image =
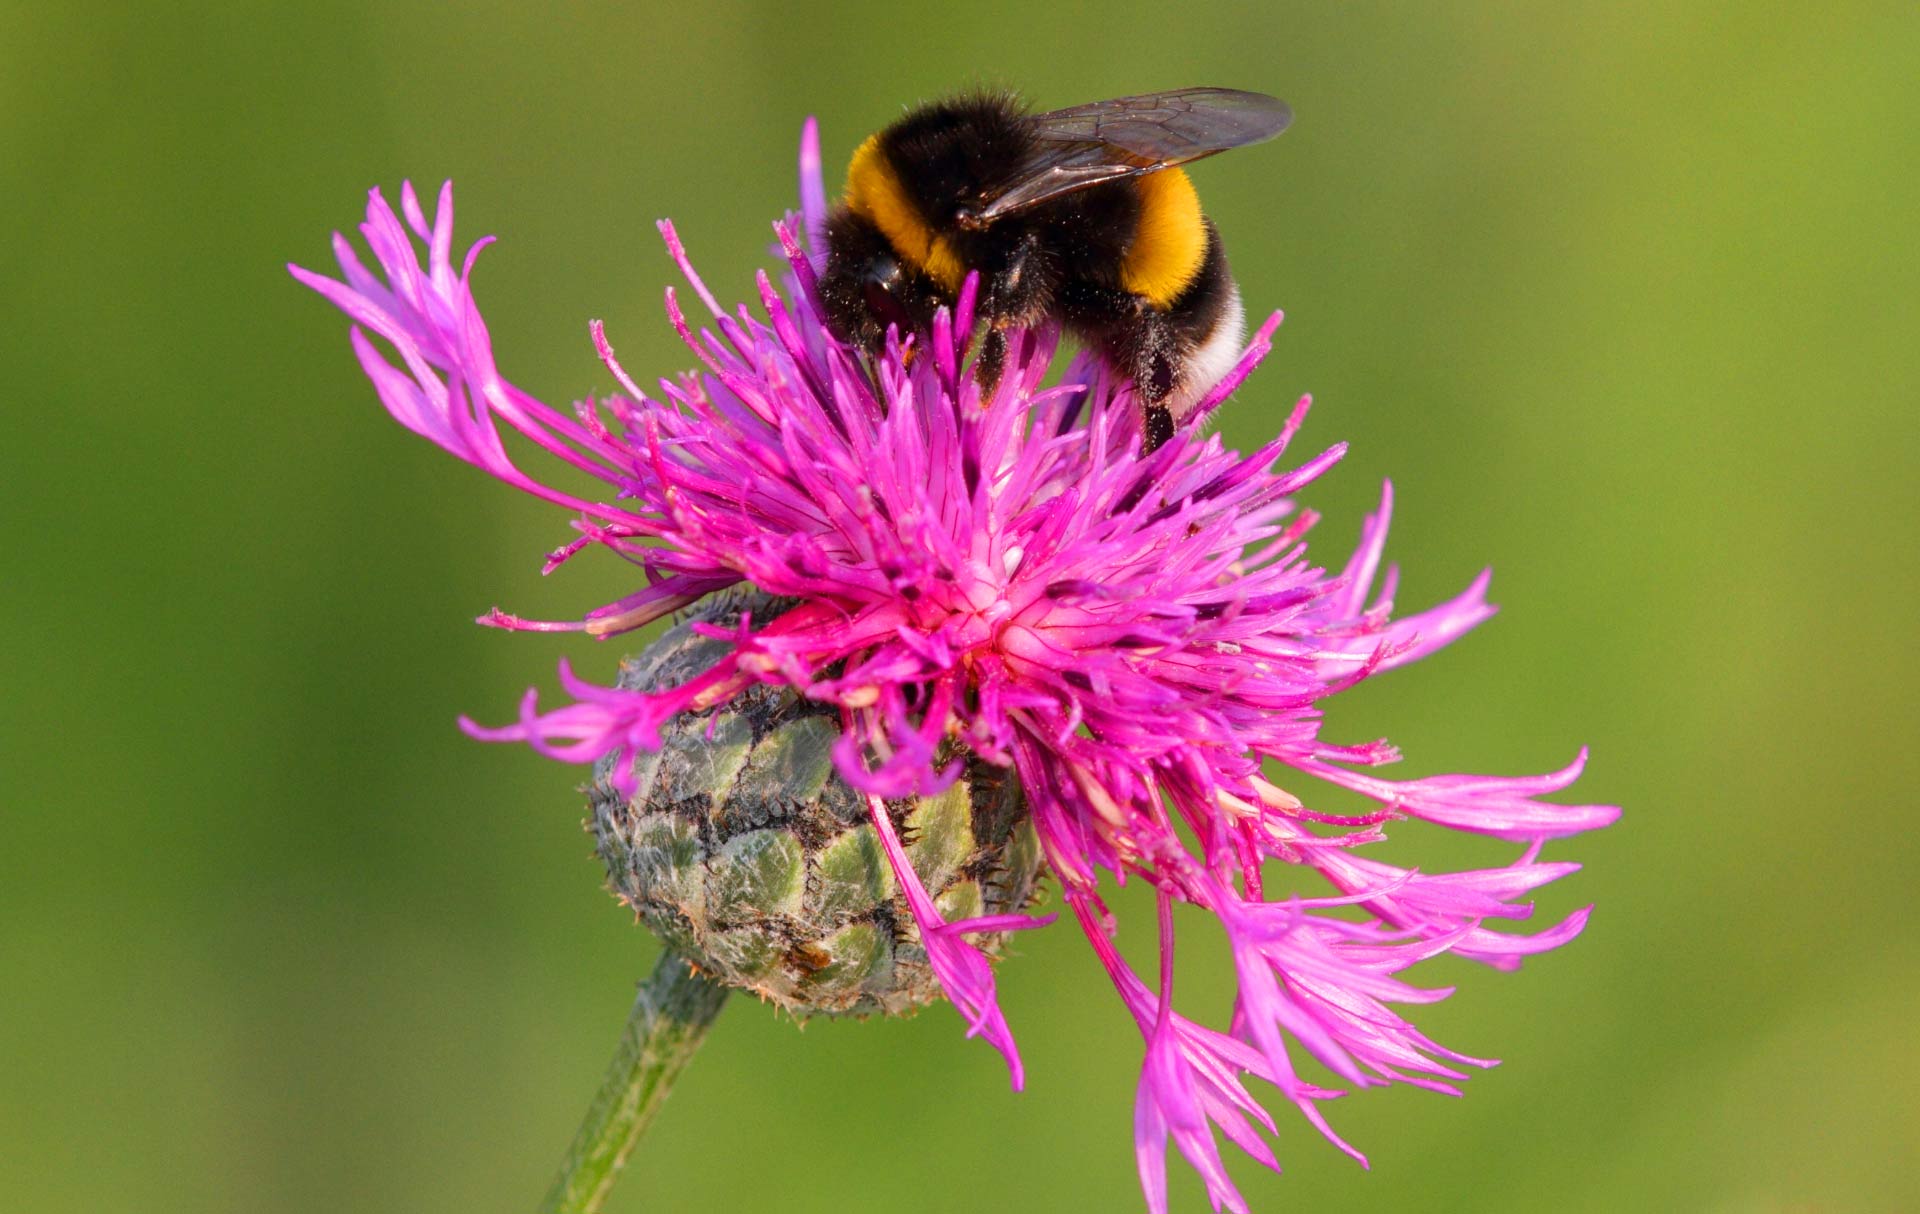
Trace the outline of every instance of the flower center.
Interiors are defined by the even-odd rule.
[[[956,611],[950,618],[948,626],[949,634],[955,646],[965,652],[1001,647],[1001,634],[1014,609],[1004,598],[995,598],[983,607],[972,610]]]

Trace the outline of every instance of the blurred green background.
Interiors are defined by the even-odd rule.
[[[1446,1044],[1507,1060],[1454,1101],[1411,1090],[1370,1092],[1333,1107],[1336,1124],[1375,1159],[1363,1173],[1280,1108],[1282,1176],[1236,1167],[1255,1209],[1859,1210],[1913,1208],[1920,1145],[1916,1005],[1916,520],[1920,22],[1912,5],[1404,5],[788,6],[30,5],[0,4],[0,379],[7,397],[0,447],[0,748],[0,1207],[15,1211],[521,1211],[536,1204],[599,1074],[654,946],[601,891],[570,769],[459,736],[457,712],[497,719],[564,654],[605,678],[617,650],[472,628],[484,608],[571,615],[621,589],[610,564],[536,575],[566,522],[393,426],[350,357],[343,318],[286,278],[283,262],[328,265],[327,232],[357,223],[367,186],[458,181],[461,241],[501,233],[476,279],[508,375],[551,400],[607,388],[584,327],[603,316],[628,365],[664,373],[687,361],[658,313],[669,271],[651,221],[671,214],[722,296],[745,299],[791,185],[799,121],[817,112],[832,162],[904,104],[976,78],[1022,86],[1046,106],[1199,82],[1278,92],[1300,115],[1282,141],[1196,170],[1254,311],[1287,308],[1276,352],[1223,422],[1241,446],[1268,437],[1300,390],[1319,400],[1303,442],[1353,441],[1348,461],[1311,493],[1323,552],[1343,554],[1385,475],[1396,479],[1406,608],[1446,595],[1490,562],[1503,615],[1457,647],[1343,700],[1328,731],[1403,743],[1409,770],[1539,771],[1592,744],[1582,796],[1628,807],[1617,828],[1550,848],[1589,867],[1540,899],[1542,916],[1599,903],[1586,938],[1514,975],[1439,967],[1462,990],[1421,1019]],[[1136,1210],[1130,1127],[1139,1040],[1085,947],[1067,925],[1023,940],[1000,982],[1032,1076],[1023,1096],[947,1008],[905,1022],[789,1024],[748,1000],[731,1007],[615,1194],[614,1211]],[[1502,863],[1511,848],[1460,846],[1408,824],[1395,844],[1425,863]],[[1217,1015],[1229,991],[1226,961],[1196,944],[1182,997]],[[1202,1208],[1199,1186],[1175,1165],[1174,1208]]]

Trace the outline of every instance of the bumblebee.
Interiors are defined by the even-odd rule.
[[[828,216],[821,292],[829,325],[842,339],[877,353],[893,325],[903,334],[927,331],[936,309],[953,304],[969,272],[981,275],[977,315],[988,325],[975,371],[989,389],[998,380],[1006,354],[1005,330],[1055,320],[1133,381],[1148,450],[1167,441],[1175,423],[1232,367],[1245,334],[1244,310],[1217,232],[1180,164],[1277,136],[1292,119],[1287,104],[1266,95],[1216,88],[1195,88],[1127,97],[1033,115],[1011,94],[962,95],[916,108],[862,143],[851,158],[844,198]]]

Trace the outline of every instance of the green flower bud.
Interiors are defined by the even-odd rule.
[[[757,687],[712,711],[681,714],[662,729],[662,747],[634,759],[636,793],[629,801],[612,789],[607,759],[595,768],[589,824],[615,896],[632,907],[665,944],[726,985],[749,990],[795,1014],[903,1014],[940,997],[919,932],[869,818],[866,800],[837,774],[829,757],[840,732],[837,709],[799,697],[789,688]],[[1022,910],[1033,898],[1042,860],[1017,780],[1010,770],[968,758],[961,778],[941,795],[893,800],[887,805],[917,874],[947,921]],[[675,686],[703,672],[728,650],[728,642],[698,635],[683,621],[622,667],[619,686],[641,690]],[[774,617],[789,604],[760,595],[741,595],[702,604],[691,617],[729,627],[748,609],[757,623]],[[973,938],[990,957],[998,954],[1006,934]]]

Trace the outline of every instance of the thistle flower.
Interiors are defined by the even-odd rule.
[[[548,572],[595,547],[636,566],[638,589],[573,621],[539,622],[494,610],[479,621],[498,628],[616,636],[740,587],[695,615],[611,687],[559,671],[569,702],[545,711],[530,691],[510,725],[462,725],[478,739],[522,741],[556,760],[597,765],[596,822],[616,887],[690,956],[799,1010],[898,1010],[938,987],[1022,1078],[987,956],[1006,932],[1042,922],[1017,914],[1038,863],[985,853],[933,875],[903,826],[928,803],[989,773],[1018,782],[1011,823],[1030,837],[1146,1042],[1134,1131],[1147,1205],[1162,1212],[1167,1140],[1198,1170],[1216,1208],[1246,1209],[1221,1162],[1213,1130],[1270,1168],[1273,1123],[1244,1082],[1263,1079],[1345,1152],[1320,1107],[1343,1091],[1400,1082],[1449,1093],[1480,1060],[1436,1044],[1393,1009],[1446,998],[1401,976],[1414,963],[1447,951],[1505,970],[1580,933],[1587,910],[1528,936],[1488,926],[1529,916],[1528,893],[1578,867],[1539,858],[1545,841],[1610,824],[1616,808],[1544,801],[1576,780],[1586,755],[1548,775],[1383,778],[1393,746],[1321,739],[1321,700],[1434,651],[1491,616],[1485,572],[1452,600],[1394,619],[1394,569],[1380,573],[1392,502],[1390,486],[1337,573],[1312,564],[1303,540],[1318,518],[1293,497],[1341,458],[1343,445],[1281,467],[1310,403],[1301,399],[1272,443],[1243,455],[1193,424],[1144,455],[1129,385],[1083,354],[1048,388],[1058,333],[1015,330],[999,384],[984,395],[968,370],[977,282],[922,337],[898,336],[869,361],[828,335],[814,287],[825,198],[812,123],[801,150],[802,214],[774,225],[788,268],[783,291],[759,274],[760,316],[724,310],[694,270],[671,224],[660,224],[669,254],[713,319],[697,330],[668,289],[666,314],[703,369],[644,388],[622,367],[597,321],[590,334],[619,391],[562,412],[504,379],[471,288],[480,241],[455,266],[450,183],[430,223],[410,185],[397,213],[375,190],[362,228],[377,274],[336,234],[341,279],[292,271],[353,318],[353,349],[392,416],[462,459],[572,514],[576,537],[547,556]],[[744,813],[763,834],[866,831],[856,852],[883,859],[892,884],[855,865],[872,892],[857,915],[814,922],[805,884],[821,879],[821,839],[755,871],[749,911],[729,921],[686,878],[727,846],[711,833],[754,758],[720,761],[725,746],[761,748],[780,718],[814,723],[785,751],[833,774]],[[1173,1010],[1173,903],[1204,907],[1229,943],[1240,989],[1229,1025],[1209,1029]],[[1363,847],[1406,818],[1520,845],[1504,867],[1437,874],[1366,858]],[[826,934],[892,910],[897,968],[810,996],[803,972],[841,963]],[[1147,882],[1160,908],[1157,983],[1141,977],[1113,944],[1104,880]],[[501,423],[550,458],[607,486],[598,500],[548,486],[510,456]],[[1190,417],[1203,419],[1241,384],[1269,350],[1278,312]],[[683,784],[661,790],[662,751],[713,761],[690,818]],[[1315,808],[1324,786],[1359,794],[1377,808],[1356,816]],[[1338,893],[1307,898],[1274,881],[1287,867],[1323,877]],[[943,901],[959,871],[993,893]],[[1303,1052],[1342,1086],[1325,1088],[1299,1072]]]

